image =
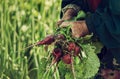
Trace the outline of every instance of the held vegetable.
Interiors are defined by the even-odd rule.
[[[62,53],[61,49],[57,48],[54,49],[52,54],[54,58],[53,63],[53,64],[59,61],[62,55]]]
[[[48,36],[42,40],[37,43],[37,45],[49,45],[55,41],[55,39],[53,35],[49,35],[51,36]]]
[[[66,64],[71,64],[72,63],[72,59],[70,54],[67,54],[62,57],[62,61]]]
[[[76,46],[74,52],[74,56],[78,56],[78,55],[80,52],[80,47],[78,46]]]
[[[68,46],[68,51],[73,51],[74,50],[76,46],[74,42],[70,42]]]

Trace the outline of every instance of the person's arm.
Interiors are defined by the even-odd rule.
[[[100,39],[103,44],[108,48],[115,48],[119,47],[120,49],[120,4],[119,6],[120,2],[120,1],[116,0],[106,0],[102,2],[98,9],[97,9],[95,13],[90,16],[86,18],[86,23],[90,33],[91,32],[92,32],[96,34]]]

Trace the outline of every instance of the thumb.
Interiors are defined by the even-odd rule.
[[[57,22],[57,26],[59,26],[63,23],[61,22],[64,22],[64,20],[60,20]]]
[[[71,25],[71,22],[61,22],[63,23],[59,26],[62,27],[66,27]]]

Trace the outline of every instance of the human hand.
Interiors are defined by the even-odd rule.
[[[82,37],[88,34],[89,34],[89,30],[88,29],[85,21],[77,21],[73,22],[62,22],[60,26],[60,27],[64,27],[71,26],[72,33],[73,37],[80,38],[78,37]]]
[[[67,10],[64,14],[61,20],[58,21],[57,24],[59,26],[63,23],[61,22],[65,22],[64,21],[73,19],[77,14],[77,13],[74,9],[70,8],[68,9]]]

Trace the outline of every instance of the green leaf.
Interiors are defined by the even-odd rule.
[[[80,12],[79,10],[77,17],[76,16],[75,20],[80,19],[82,19],[86,17],[86,13],[82,10]]]
[[[98,72],[100,64],[99,60],[97,56],[94,52],[95,52],[95,47],[90,45],[91,44],[84,44],[83,46],[82,44],[83,52],[84,50],[87,56],[87,59],[86,57],[80,65],[80,68],[78,67],[76,67],[76,70],[80,69],[81,67],[81,71],[77,73],[79,74],[76,75],[82,75],[78,77],[84,79],[88,79],[94,76],[96,76],[94,75]],[[79,69],[77,69],[77,68],[78,68]]]

